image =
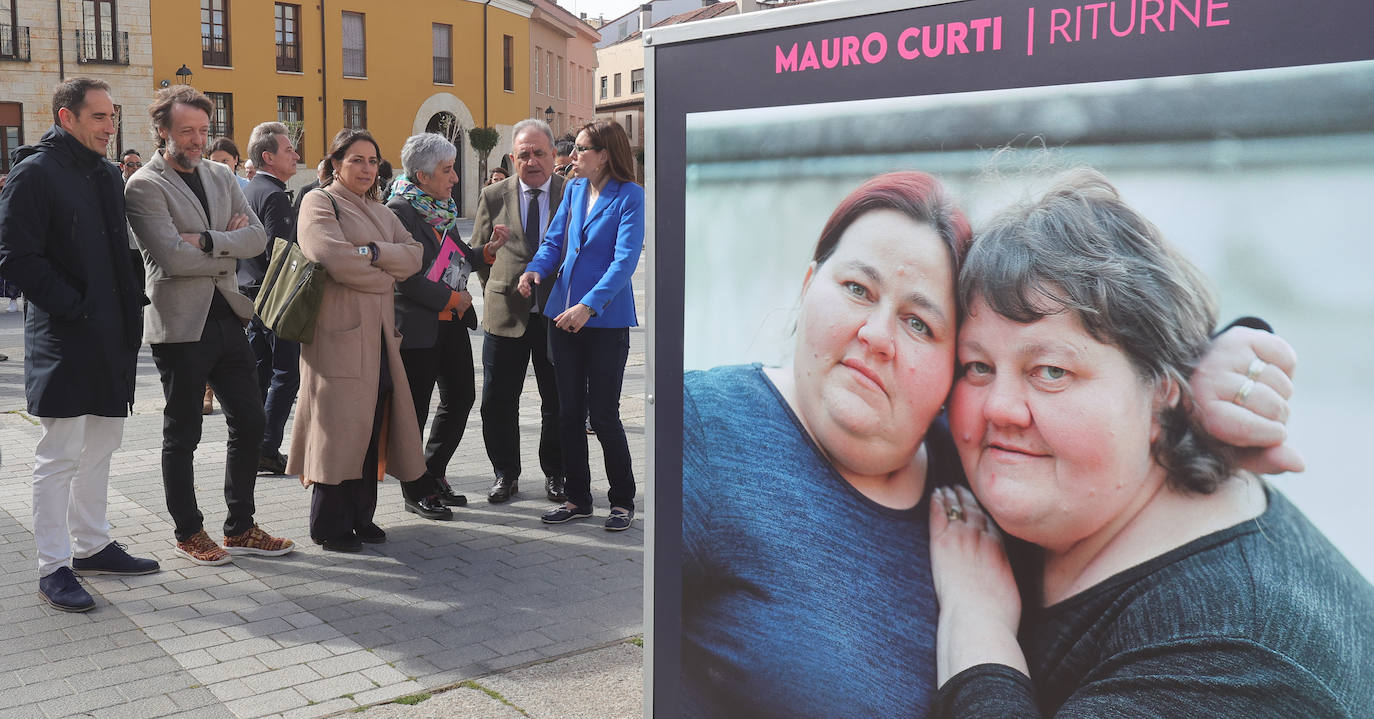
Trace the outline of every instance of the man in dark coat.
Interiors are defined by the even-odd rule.
[[[263,223],[268,240],[268,249],[257,257],[238,260],[237,278],[241,292],[251,299],[256,299],[267,270],[274,238],[290,239],[294,236],[296,214],[285,184],[295,173],[299,156],[292,145],[286,125],[279,122],[267,122],[254,127],[247,152],[259,169],[243,191],[249,206]],[[249,342],[255,356],[258,385],[264,401],[266,420],[258,472],[285,474],[286,458],[280,451],[284,430],[299,388],[299,366],[300,348],[298,343],[278,337],[255,315],[248,328]]]
[[[107,82],[76,77],[57,86],[53,101],[55,124],[35,146],[20,147],[15,153],[16,165],[0,195],[0,277],[21,287],[30,304],[25,323],[27,412],[39,418],[43,432],[35,450],[33,514],[41,596],[56,609],[79,612],[91,609],[95,602],[73,574],[145,574],[159,571],[157,561],[131,557],[110,538],[106,510],[110,458],[122,441],[123,422],[133,403],[137,354],[140,346],[142,293],[127,257],[128,240],[121,174],[103,155],[115,128],[115,111]]]

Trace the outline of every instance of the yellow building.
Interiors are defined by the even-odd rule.
[[[154,81],[159,84],[185,80],[184,66],[190,73],[189,82],[215,99],[218,108],[211,134],[232,137],[244,153],[253,125],[279,119],[300,129],[302,161],[311,169],[322,158],[333,135],[343,126],[368,128],[378,140],[384,156],[400,171],[400,149],[406,137],[427,130],[446,131],[459,148],[460,184],[454,195],[470,214],[481,184],[466,132],[473,127],[490,126],[501,130],[501,141],[490,157],[494,165],[510,147],[510,127],[529,113],[530,4],[521,0],[427,0],[418,3],[389,0],[318,0],[305,4],[264,0],[151,0]],[[302,172],[302,183],[314,173]]]

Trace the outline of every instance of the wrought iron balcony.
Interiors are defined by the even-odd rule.
[[[13,26],[0,24],[0,60],[30,61],[30,43],[29,34],[30,28],[26,26]]]
[[[89,32],[78,30],[76,36],[78,43],[78,63],[118,64],[130,65],[128,32],[101,31],[97,32]]]

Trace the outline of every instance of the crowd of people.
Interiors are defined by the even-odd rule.
[[[477,396],[470,333],[479,327],[470,280],[475,273],[484,292],[481,413],[485,448],[494,472],[488,502],[506,502],[520,490],[518,407],[527,368],[533,360],[541,403],[540,462],[547,499],[558,503],[541,518],[551,524],[592,516],[585,425],[589,417],[605,450],[611,507],[607,531],[632,526],[634,485],[618,404],[630,327],[636,325],[631,280],[644,240],[644,191],[634,180],[629,138],[616,122],[583,126],[564,166],[556,167],[555,137],[542,120],[522,120],[513,130],[512,172],[498,166],[485,182],[471,239],[458,234],[456,147],[437,133],[412,136],[400,150],[402,173],[395,178],[378,142],[365,130],[344,129],[335,136],[312,181],[293,198],[288,186],[301,159],[284,123],[264,122],[253,128],[244,158],[232,139],[209,137],[212,100],[188,85],[161,89],[148,109],[156,135],[153,154],[123,148],[117,164],[104,159],[118,118],[108,83],[76,77],[59,84],[53,96],[54,124],[37,144],[20,148],[0,195],[0,276],[5,292],[25,295],[25,402],[43,429],[35,454],[33,511],[40,594],[53,608],[80,613],[96,605],[76,575],[155,573],[159,562],[131,555],[111,537],[106,513],[109,467],[134,401],[136,355],[148,343],[164,389],[162,479],[177,553],[198,565],[220,565],[240,554],[280,556],[295,550],[294,541],[270,533],[256,523],[255,486],[259,473],[297,475],[310,493],[309,537],[326,550],[352,552],[387,538],[374,520],[379,483],[387,474],[400,480],[404,509],[430,520],[446,520],[468,500],[453,490],[447,474]],[[254,299],[264,290],[274,237],[292,241],[327,273],[313,340],[303,344],[279,337],[254,313]],[[219,542],[208,533],[195,491],[194,457],[213,397],[218,397],[229,432],[224,477],[226,516]],[[422,441],[434,387],[440,400],[426,441]],[[280,451],[293,408],[295,418],[288,453]]]

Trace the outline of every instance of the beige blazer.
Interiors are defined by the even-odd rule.
[[[144,315],[144,341],[151,343],[199,342],[215,290],[221,293],[234,311],[246,324],[253,317],[253,302],[237,291],[236,260],[261,255],[268,241],[262,224],[250,209],[234,174],[225,165],[207,160],[201,160],[195,172],[204,186],[210,211],[210,216],[184,180],[167,164],[160,150],[150,161],[132,175],[125,186],[127,216],[135,238],[144,255],[148,295],[152,303]],[[209,232],[214,246],[209,253],[183,241],[179,234]],[[234,214],[247,214],[250,225],[232,232],[225,229]]]
[[[518,175],[482,189],[470,245],[479,252],[491,238],[493,225],[504,224],[509,228],[509,240],[496,254],[493,264],[488,268],[479,266],[478,273],[484,292],[482,326],[485,331],[498,336],[517,338],[524,335],[533,300],[520,295],[517,289],[518,281],[534,254],[527,247],[521,220],[521,204]],[[549,218],[551,222],[563,195],[564,178],[555,174],[550,185]]]
[[[384,417],[381,462],[387,473],[405,482],[419,478],[425,470],[421,436],[400,352],[400,336],[395,328],[394,285],[420,270],[423,249],[392,211],[333,182],[322,192],[311,191],[303,197],[297,225],[298,240],[305,257],[324,266],[328,276],[312,342],[301,346],[300,381],[287,472],[300,475],[303,483],[333,484],[360,478],[377,405],[381,361],[386,360],[392,386]],[[374,242],[378,249],[376,263],[356,250]],[[338,219],[326,193],[334,197],[339,211]]]

